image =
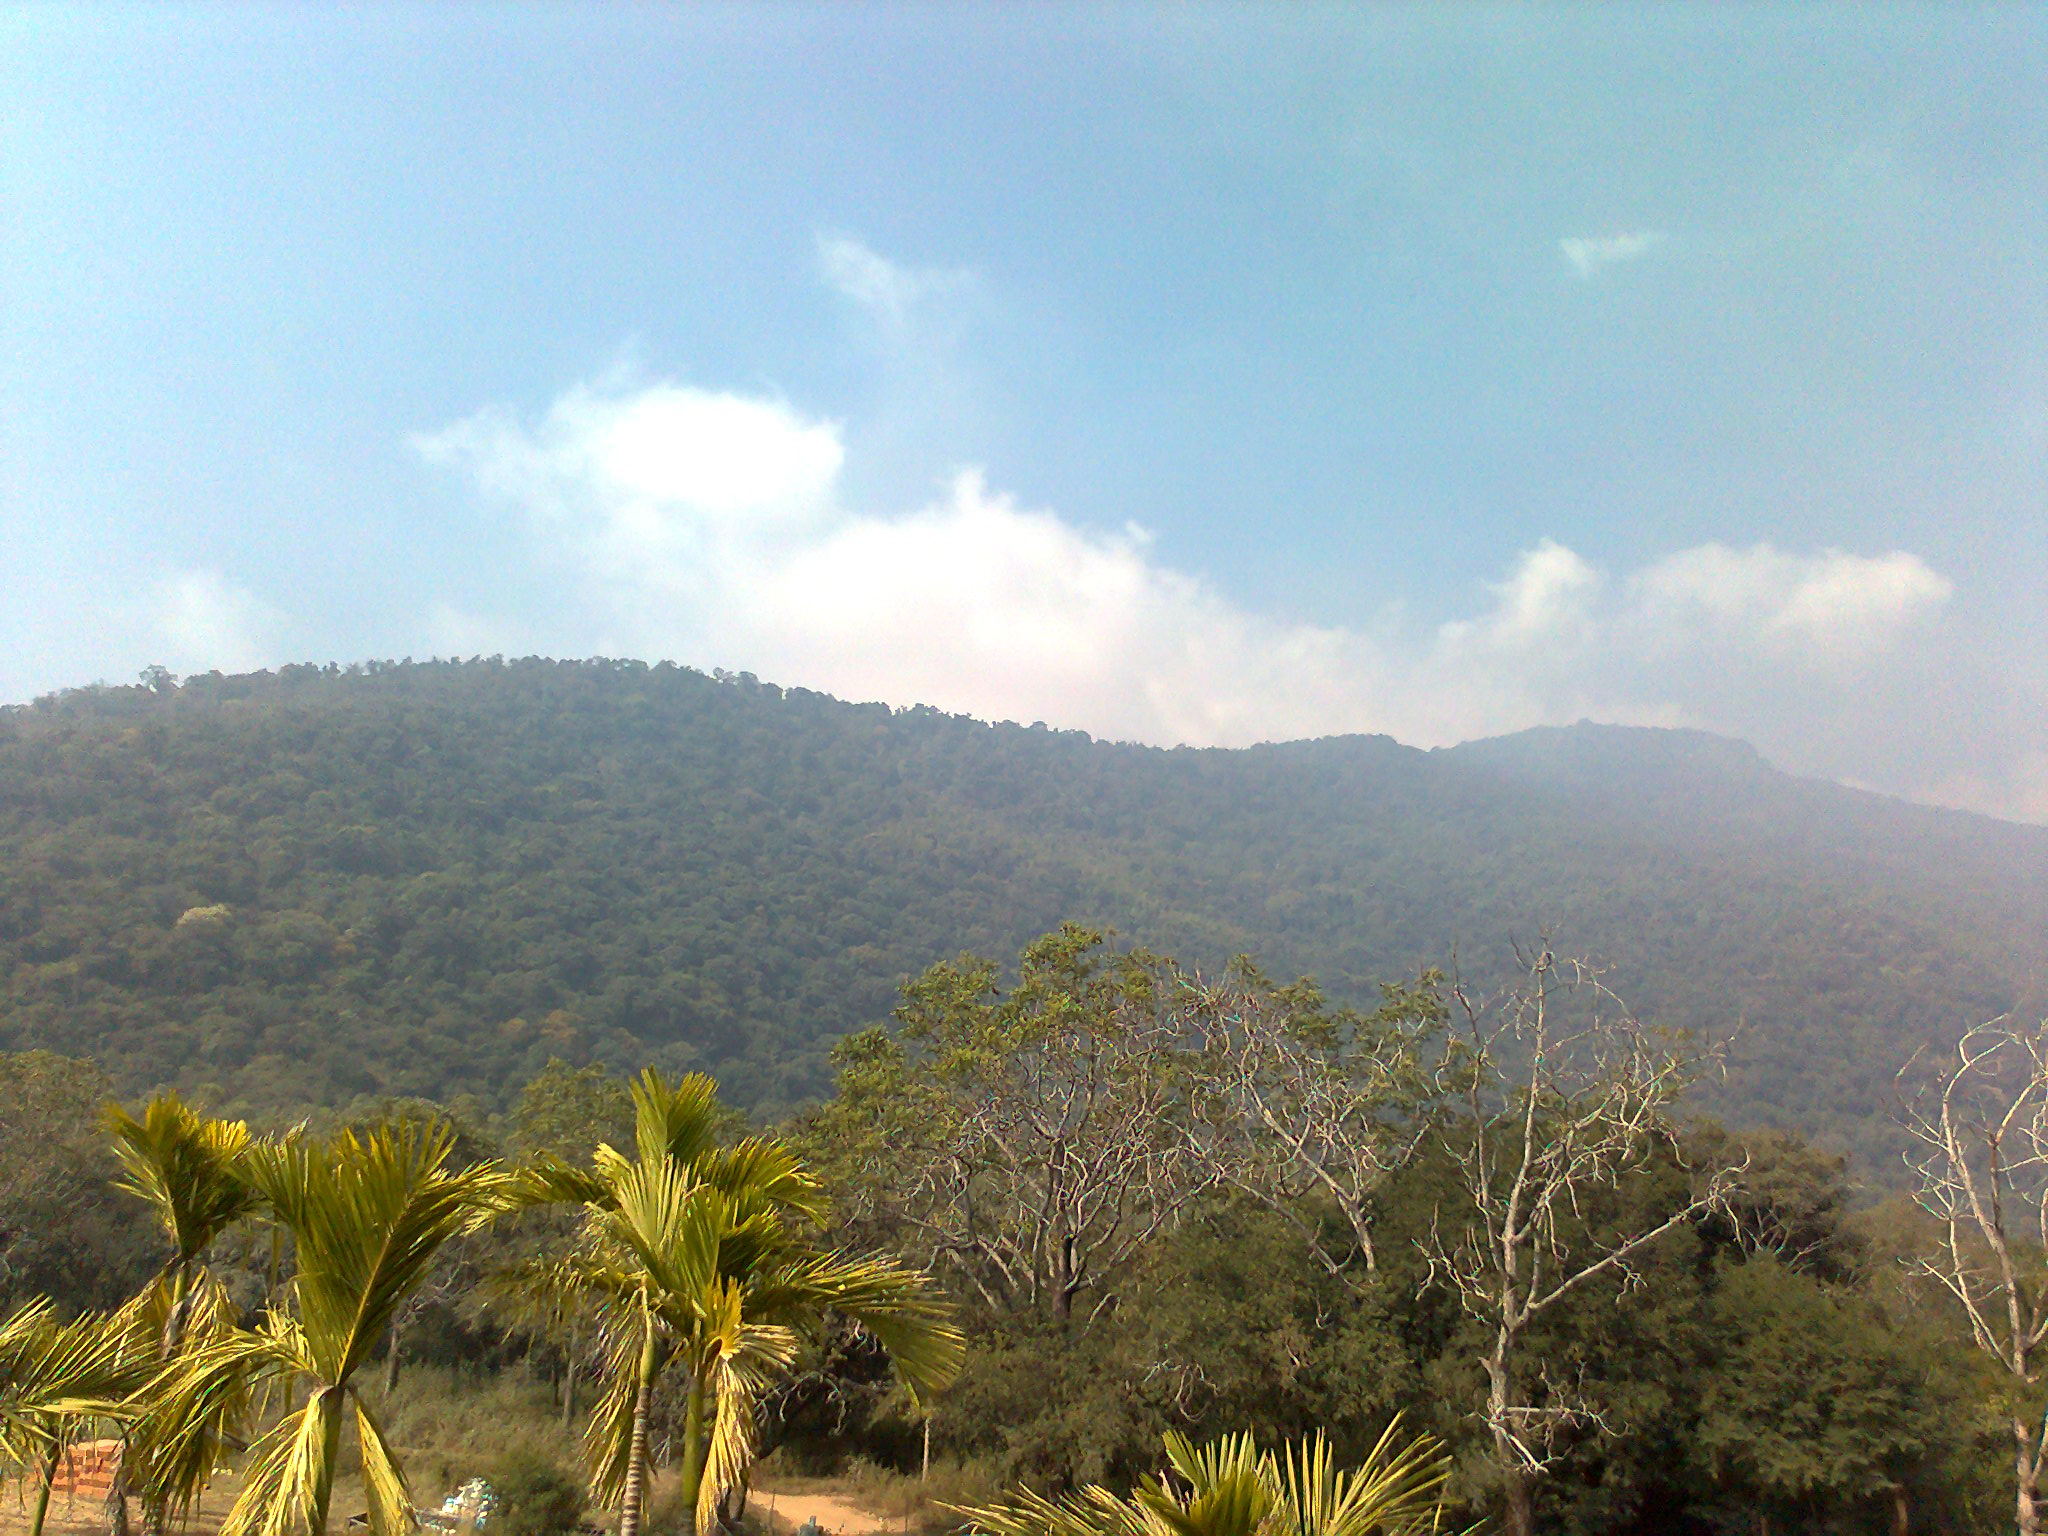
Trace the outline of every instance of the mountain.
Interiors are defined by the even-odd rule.
[[[334,667],[75,691],[0,713],[0,1046],[93,1054],[130,1088],[175,1082],[230,1105],[273,1110],[383,1093],[502,1098],[550,1056],[704,1066],[742,1103],[772,1113],[822,1091],[830,1041],[887,1013],[899,979],[964,948],[1001,956],[1068,916],[1102,924],[1193,963],[1250,951],[1277,974],[1313,973],[1340,999],[1455,955],[1467,975],[1496,975],[1511,939],[1541,933],[1613,961],[1623,994],[1664,1022],[1743,1035],[1717,1110],[1875,1150],[1892,1073],[1917,1044],[2010,1008],[2040,1008],[2048,949],[2048,830],[1922,807],[1777,772],[1745,745],[1693,732],[1574,726],[1423,752],[1382,737],[1331,738],[1238,750],[1163,750],[870,704],[663,665],[494,660]]]

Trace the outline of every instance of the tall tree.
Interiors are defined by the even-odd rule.
[[[238,1330],[179,1362],[160,1393],[152,1437],[179,1455],[203,1432],[225,1398],[269,1386],[291,1401],[301,1389],[307,1396],[253,1446],[240,1493],[223,1523],[223,1536],[283,1536],[296,1526],[324,1536],[343,1426],[353,1407],[372,1526],[378,1536],[397,1536],[412,1529],[411,1509],[402,1470],[353,1380],[407,1296],[429,1271],[442,1245],[503,1209],[508,1182],[494,1163],[451,1169],[452,1133],[405,1123],[360,1134],[345,1130],[331,1141],[252,1145],[244,1155],[246,1176],[291,1238],[296,1267],[285,1306],[271,1308],[258,1330]]]
[[[1793,1529],[1801,1516],[1829,1509],[1852,1510],[1876,1500],[1889,1505],[1895,1531],[1909,1531],[1911,1477],[1941,1431],[1944,1405],[1933,1401],[1912,1359],[1896,1347],[1872,1303],[1831,1289],[1764,1252],[1728,1270],[1715,1290],[1711,1310],[1716,1359],[1701,1388],[1695,1443],[1715,1482],[1730,1489],[1754,1518],[1758,1536],[1768,1536],[1772,1516]]]
[[[1172,963],[1141,951],[1105,955],[1103,933],[1069,923],[1024,949],[1017,986],[1005,994],[995,962],[973,956],[935,965],[904,986],[895,1032],[877,1029],[853,1036],[835,1052],[840,1092],[811,1128],[839,1168],[850,1199],[999,1316],[1035,1315],[1066,1323],[1109,1304],[1119,1269],[1219,1177],[1190,1134],[1189,1074],[1201,1064],[1177,1011],[1182,987]]]
[[[1486,1394],[1479,1411],[1503,1487],[1510,1536],[1533,1536],[1535,1485],[1559,1457],[1567,1431],[1606,1425],[1577,1382],[1553,1378],[1525,1347],[1532,1323],[1603,1277],[1633,1283],[1636,1263],[1653,1244],[1725,1203],[1732,1180],[1727,1165],[1697,1170],[1691,1188],[1661,1207],[1602,1219],[1589,1208],[1603,1192],[1681,1161],[1668,1113],[1699,1064],[1699,1056],[1641,1023],[1606,983],[1602,969],[1582,959],[1559,958],[1547,945],[1523,958],[1521,976],[1498,996],[1485,999],[1455,984],[1460,1030],[1441,1066],[1448,1112],[1439,1120],[1444,1149],[1458,1172],[1459,1199],[1437,1213],[1423,1242],[1431,1280],[1448,1288],[1481,1332]]]
[[[1915,1141],[1909,1161],[1916,1178],[1916,1200],[1938,1222],[1938,1243],[1919,1266],[1964,1309],[1976,1347],[1998,1364],[2005,1378],[2013,1449],[2014,1509],[2019,1536],[2038,1536],[2043,1527],[2042,1482],[2048,1463],[2048,1276],[2042,1265],[2048,1246],[2048,1024],[2026,1030],[2000,1018],[1965,1031],[1948,1060],[1922,1070],[1917,1058],[1901,1071],[1900,1120]]]
[[[851,1319],[880,1341],[913,1391],[931,1391],[955,1372],[964,1345],[937,1292],[922,1275],[885,1260],[844,1256],[815,1247],[811,1234],[825,1207],[818,1182],[784,1145],[759,1136],[722,1146],[718,1133],[730,1121],[709,1078],[693,1075],[672,1086],[650,1068],[634,1083],[635,1145],[633,1156],[600,1145],[586,1170],[548,1159],[530,1173],[528,1199],[574,1201],[587,1213],[581,1243],[570,1255],[546,1265],[538,1278],[592,1309],[602,1330],[605,1392],[586,1437],[595,1497],[621,1506],[621,1536],[639,1536],[647,1487],[649,1423],[656,1389],[666,1371],[681,1375],[685,1400],[681,1492],[692,1504],[700,1531],[713,1527],[721,1498],[743,1478],[751,1459],[757,1406],[765,1389],[793,1361],[801,1333],[832,1312]]]
[[[1189,988],[1177,1004],[1185,1035],[1203,1049],[1205,1103],[1192,1128],[1208,1165],[1222,1181],[1264,1203],[1294,1224],[1324,1267],[1349,1284],[1354,1256],[1368,1273],[1379,1267],[1374,1231],[1380,1197],[1391,1180],[1411,1161],[1432,1126],[1427,1107],[1438,1090],[1427,1068],[1448,1019],[1439,973],[1426,972],[1412,985],[1384,984],[1379,1007],[1369,1012],[1329,1009],[1320,990],[1307,980],[1275,988],[1248,959],[1239,959],[1220,986]],[[1320,1205],[1335,1210],[1343,1222],[1350,1249],[1326,1241],[1321,1224],[1301,1214]]]
[[[258,1208],[258,1193],[244,1175],[243,1163],[251,1143],[246,1123],[202,1117],[171,1094],[151,1099],[139,1117],[112,1102],[102,1112],[121,1171],[118,1186],[146,1203],[171,1250],[152,1282],[130,1307],[151,1326],[155,1359],[167,1362],[187,1344],[195,1314],[209,1324],[204,1333],[215,1336],[228,1327],[232,1312],[205,1260],[217,1237]],[[108,1496],[114,1529],[124,1526],[128,1487],[142,1489],[147,1532],[160,1536],[171,1502],[189,1502],[211,1470],[217,1447],[209,1437],[186,1437],[183,1457],[167,1461],[144,1441],[130,1440]]]

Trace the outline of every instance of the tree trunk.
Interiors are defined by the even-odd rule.
[[[2042,1536],[2037,1490],[2041,1469],[2039,1462],[2031,1453],[2034,1442],[2027,1423],[2016,1417],[2012,1424],[2018,1448],[2015,1461],[2016,1481],[2016,1522],[2018,1536]]]
[[[920,1483],[928,1481],[929,1475],[931,1440],[931,1416],[927,1413],[923,1423],[923,1438]]]
[[[382,1387],[387,1400],[394,1394],[399,1381],[402,1337],[402,1324],[395,1317],[391,1326]]]
[[[1535,1474],[1528,1469],[1507,1431],[1512,1394],[1511,1359],[1512,1336],[1503,1329],[1491,1355],[1480,1360],[1488,1377],[1488,1421],[1493,1427],[1495,1457],[1504,1480],[1505,1528],[1509,1536],[1534,1536],[1533,1497]]]
[[[328,1516],[346,1403],[346,1389],[340,1386],[328,1386],[315,1390],[306,1411],[321,1416],[319,1460],[315,1466],[308,1512],[308,1529],[311,1536],[326,1536]]]
[[[173,1272],[173,1297],[159,1342],[158,1359],[167,1362],[179,1350],[187,1331],[197,1289],[189,1260],[180,1260]],[[127,1443],[124,1436],[121,1459],[110,1487],[108,1536],[128,1536],[127,1497],[130,1485],[127,1469]],[[162,1497],[146,1493],[143,1502],[143,1536],[164,1536],[167,1525],[167,1504]]]
[[[625,1481],[622,1494],[619,1536],[640,1536],[647,1477],[649,1420],[656,1358],[656,1343],[652,1317],[643,1312],[644,1333]]]
[[[109,1536],[129,1536],[128,1495],[131,1488],[127,1469],[128,1457],[128,1443],[124,1434],[120,1452],[110,1479],[105,1511]],[[147,1511],[144,1519],[147,1525]]]
[[[44,1470],[30,1529],[30,1536],[42,1536],[56,1474],[63,1457],[64,1448],[61,1441],[53,1442]]]
[[[1534,1476],[1519,1467],[1508,1471],[1505,1492],[1506,1530],[1509,1536],[1536,1536],[1533,1506]]]
[[[1892,1536],[1910,1536],[1910,1512],[1907,1489],[1901,1485],[1892,1488]]]
[[[578,1330],[571,1328],[565,1359],[563,1382],[562,1423],[565,1430],[572,1428],[575,1411],[575,1399],[577,1380],[577,1368]]]
[[[695,1522],[708,1449],[708,1437],[706,1431],[706,1391],[702,1371],[695,1371],[692,1376],[685,1407],[683,1459],[679,1474],[679,1495]]]

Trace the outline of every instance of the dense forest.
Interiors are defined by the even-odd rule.
[[[1741,1123],[1797,1127],[1832,1145],[1877,1148],[1891,1075],[1915,1044],[2036,999],[2048,951],[2048,831],[1928,809],[1778,773],[1740,744],[1694,733],[1577,726],[1422,753],[1384,738],[1337,738],[1236,751],[1151,749],[1049,730],[867,705],[662,664],[487,660],[199,676],[79,690],[0,712],[0,1046],[91,1056],[125,1092],[175,1083],[224,1108],[265,1111],[384,1095],[468,1096],[496,1110],[551,1057],[709,1070],[736,1104],[772,1117],[825,1092],[831,1043],[887,1014],[901,980],[964,948],[1003,955],[1068,917],[1100,925],[1214,971],[1240,951],[1351,1002],[1432,965],[1490,969],[1540,930],[1619,963],[1635,1003],[1660,1021],[1739,1038],[1715,1106]]]
[[[638,1077],[550,1060],[499,1111],[400,1099],[244,1129],[168,1104],[113,1111],[98,1067],[48,1053],[0,1054],[0,1315],[45,1352],[142,1331],[126,1430],[146,1452],[137,1494],[167,1498],[198,1474],[152,1446],[210,1403],[236,1403],[230,1369],[301,1327],[348,1335],[288,1373],[364,1403],[363,1451],[387,1423],[394,1455],[420,1443],[406,1380],[493,1406],[455,1457],[561,1430],[538,1481],[570,1499],[551,1536],[580,1509],[566,1426],[584,1425],[582,1477],[628,1536],[760,1529],[703,1492],[702,1427],[733,1398],[748,1435],[718,1486],[738,1490],[764,1455],[781,1474],[892,1468],[919,1492],[923,1533],[960,1528],[922,1478],[984,1510],[968,1527],[1011,1536],[1113,1536],[1139,1527],[1005,1499],[1146,1486],[1168,1435],[1299,1445],[1320,1434],[1347,1467],[1409,1442],[1434,1470],[1407,1520],[1298,1527],[1304,1536],[1417,1536],[1478,1521],[1509,1536],[1942,1532],[2039,1531],[2043,1287],[2031,1234],[2047,1199],[2039,1166],[2016,1158],[1986,1186],[2003,1217],[1945,1239],[1943,1179],[1985,1155],[1927,1159],[1908,1196],[1859,1210],[1842,1161],[1785,1132],[1734,1133],[1698,1116],[1687,1095],[1711,1056],[1637,1019],[1599,973],[1543,951],[1488,987],[1427,974],[1355,1010],[1241,964],[1213,978],[1065,924],[1008,964],[972,955],[938,963],[904,984],[890,1018],[837,1046],[831,1094],[761,1138],[701,1078]],[[1930,1066],[1919,1087],[1994,1096],[1988,1123],[2048,1128],[2048,1062],[1994,1083]],[[620,1471],[636,1414],[686,1495],[649,1524]],[[250,1476],[233,1496],[322,1531],[325,1501]],[[390,1254],[380,1222],[407,1233],[403,1273],[364,1263],[326,1275],[326,1247]],[[173,1284],[209,1298],[174,1349],[152,1297]],[[1185,1536],[1254,1536],[1285,1528],[1207,1510]],[[34,1385],[0,1352],[0,1414]],[[207,1432],[246,1439],[263,1419],[253,1404]],[[1991,1240],[2020,1255],[2006,1280],[1987,1261]],[[277,1420],[286,1435],[322,1399],[318,1390]],[[723,1370],[720,1348],[757,1350],[746,1370]],[[312,1306],[346,1274],[347,1307]]]

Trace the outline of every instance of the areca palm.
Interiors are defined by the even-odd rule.
[[[409,1292],[424,1278],[443,1244],[502,1208],[506,1182],[494,1163],[456,1171],[447,1166],[454,1138],[444,1129],[398,1124],[361,1135],[346,1131],[328,1143],[253,1144],[243,1155],[244,1174],[292,1239],[297,1266],[285,1307],[272,1307],[257,1330],[236,1330],[174,1362],[158,1395],[151,1441],[172,1457],[187,1454],[226,1400],[266,1388],[290,1401],[303,1387],[305,1404],[285,1414],[252,1448],[241,1491],[223,1524],[221,1536],[282,1536],[301,1525],[313,1536],[324,1536],[343,1425],[353,1409],[373,1530],[380,1536],[410,1531],[411,1505],[401,1469],[353,1379]]]
[[[167,1356],[177,1349],[195,1302],[204,1256],[219,1235],[255,1210],[260,1197],[242,1167],[252,1143],[246,1123],[207,1118],[167,1093],[148,1102],[140,1118],[112,1103],[104,1117],[123,1173],[117,1185],[149,1204],[173,1250],[155,1280],[168,1298],[159,1353]]]
[[[154,1342],[154,1357],[167,1361],[189,1343],[222,1338],[233,1326],[233,1308],[204,1260],[217,1237],[258,1208],[259,1197],[243,1166],[252,1141],[246,1123],[202,1117],[171,1094],[151,1099],[139,1117],[112,1103],[104,1116],[122,1172],[118,1186],[149,1204],[172,1252],[149,1285],[128,1309]],[[222,1439],[239,1413],[217,1414],[210,1434],[185,1436],[181,1455],[171,1458],[146,1440],[130,1439],[110,1498],[117,1517],[124,1511],[128,1485],[140,1485],[146,1505],[145,1529],[154,1536],[162,1531],[170,1503],[190,1504],[214,1464]]]
[[[1176,1481],[1147,1479],[1127,1498],[1097,1485],[1057,1501],[1026,1491],[1004,1505],[964,1510],[973,1528],[992,1536],[1421,1536],[1442,1530],[1444,1489],[1452,1467],[1450,1455],[1429,1435],[1401,1442],[1397,1417],[1359,1467],[1339,1470],[1326,1437],[1320,1433],[1275,1452],[1260,1450],[1250,1434],[1231,1436],[1199,1448],[1177,1432],[1164,1436],[1166,1455]]]
[[[96,1418],[117,1419],[125,1415],[127,1401],[144,1383],[155,1366],[120,1318],[91,1314],[68,1323],[58,1322],[47,1299],[24,1304],[0,1324],[0,1465],[25,1473],[34,1468],[40,1478],[31,1536],[40,1536],[56,1472],[65,1450],[82,1426]]]
[[[600,1145],[588,1170],[546,1161],[529,1173],[528,1199],[578,1202],[586,1210],[581,1240],[573,1253],[545,1267],[538,1279],[593,1310],[601,1328],[605,1391],[585,1438],[594,1496],[622,1507],[620,1536],[638,1536],[646,1493],[650,1412],[658,1382],[671,1368],[684,1374],[684,1452],[679,1478],[700,1530],[710,1529],[721,1498],[743,1478],[751,1458],[756,1415],[763,1392],[790,1368],[805,1331],[833,1311],[863,1326],[886,1348],[914,1393],[941,1387],[957,1369],[965,1343],[927,1277],[887,1261],[825,1252],[809,1236],[826,1205],[818,1182],[784,1145],[761,1136],[722,1146],[718,1134],[726,1119],[710,1079],[693,1074],[672,1086],[651,1068],[633,1084],[634,1155]]]

